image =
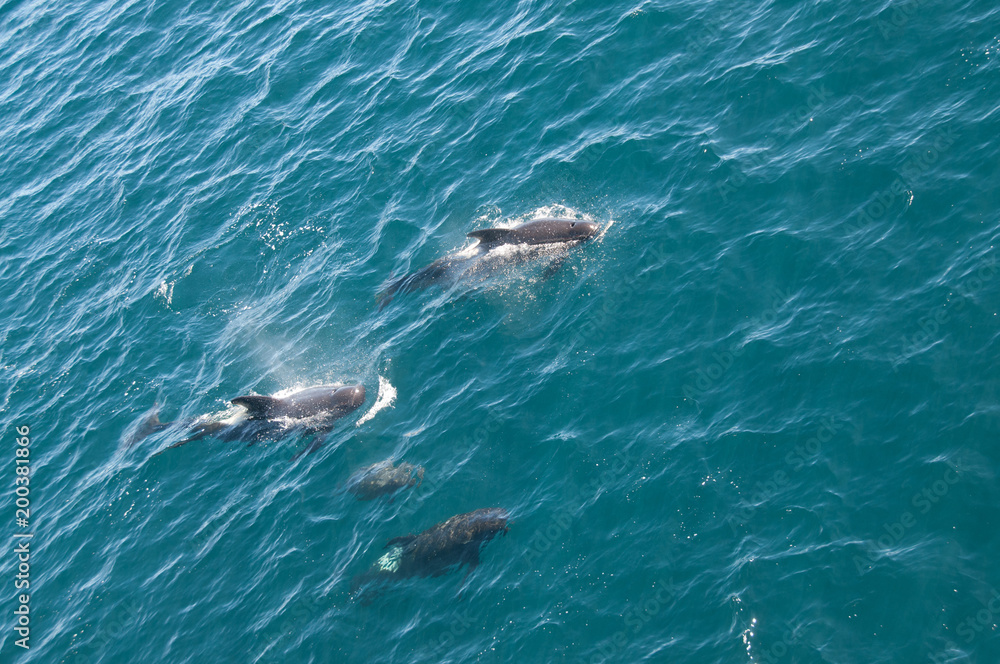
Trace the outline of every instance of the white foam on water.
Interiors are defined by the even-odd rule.
[[[168,307],[171,305],[174,286],[174,282],[162,281],[158,288],[156,294],[164,299]]]
[[[607,233],[614,224],[616,220],[614,219],[609,219],[607,222],[603,223],[601,229],[595,237],[595,241],[601,241]]]
[[[397,390],[388,380],[379,375],[379,391],[377,400],[370,410],[363,415],[358,421],[356,427],[370,420],[380,411],[392,405],[397,397]]]
[[[345,385],[339,381],[334,383],[310,384],[297,383],[292,386],[267,395],[277,399],[281,399],[313,387],[318,387],[322,385],[329,385],[334,388],[338,388]]]

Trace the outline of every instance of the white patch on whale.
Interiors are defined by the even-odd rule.
[[[380,571],[384,571],[392,573],[396,572],[399,568],[403,551],[403,547],[394,546],[391,550],[380,558],[379,559],[376,564]]]

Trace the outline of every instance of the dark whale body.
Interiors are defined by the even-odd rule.
[[[344,386],[338,385],[325,385],[308,388],[280,397],[253,395],[242,396],[232,399],[231,403],[245,407],[251,420],[267,420],[280,418],[301,419],[324,415],[341,417],[353,411],[363,403],[365,398],[365,390],[362,384]]]
[[[424,475],[424,468],[403,462],[394,466],[392,460],[388,459],[360,469],[351,475],[345,483],[345,490],[363,501],[372,500],[381,496],[392,494],[403,488],[418,486],[422,482]]]
[[[281,438],[293,433],[314,437],[307,449],[310,453],[319,448],[325,435],[331,430],[335,421],[354,411],[365,402],[365,387],[360,384],[348,385],[325,385],[308,388],[280,397],[257,395],[248,395],[235,398],[230,402],[246,409],[246,418],[232,422],[198,422],[198,418],[181,422],[160,422],[156,412],[147,418],[130,441],[130,446],[155,432],[180,425],[190,429],[186,438],[170,446],[172,448],[209,436],[225,442],[246,442],[250,445],[259,442]]]
[[[384,547],[390,549],[368,571],[352,579],[352,594],[369,585],[391,580],[412,577],[438,577],[467,564],[469,568],[466,577],[478,566],[481,549],[499,533],[507,534],[509,513],[501,508],[486,508],[455,516],[416,535],[408,535],[391,539]]]
[[[530,256],[499,256],[493,251],[501,246],[522,245],[529,247],[540,247],[544,245],[574,245],[592,238],[599,232],[601,226],[592,222],[572,219],[554,218],[542,218],[527,222],[512,228],[489,228],[470,232],[466,236],[479,240],[472,255],[465,255],[461,252],[438,259],[425,268],[396,280],[381,292],[377,297],[380,309],[385,307],[397,293],[418,290],[462,275],[482,266],[484,260],[495,256],[499,261],[524,260]],[[561,260],[551,270],[558,269]]]

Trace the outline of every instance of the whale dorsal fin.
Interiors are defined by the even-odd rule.
[[[267,418],[278,403],[278,399],[269,396],[255,395],[247,395],[232,399],[231,403],[245,407],[249,411],[251,418]]]
[[[482,244],[495,244],[503,242],[505,238],[509,235],[512,229],[506,228],[488,228],[474,231],[467,234],[467,237],[478,239]]]
[[[397,537],[392,539],[387,542],[384,548],[387,548],[393,545],[400,545],[404,546],[409,543],[416,539],[416,535],[409,535]]]

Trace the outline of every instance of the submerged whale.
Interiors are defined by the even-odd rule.
[[[357,593],[360,589],[362,599],[371,598],[371,593],[366,594],[365,589],[377,593],[376,587],[387,581],[417,576],[424,577],[436,577],[457,569],[464,565],[468,565],[467,577],[478,566],[481,549],[499,533],[507,534],[508,528],[508,512],[501,508],[486,508],[455,516],[416,535],[408,535],[391,539],[384,547],[390,549],[366,572],[355,577],[351,584],[351,593]]]
[[[424,468],[404,462],[394,465],[391,458],[360,469],[351,475],[345,483],[344,490],[364,501],[395,493],[401,489],[420,485],[424,477]],[[390,497],[389,502],[393,502],[394,497]]]
[[[421,270],[404,276],[394,281],[376,296],[380,309],[388,305],[397,293],[412,291],[457,278],[464,274],[511,261],[522,261],[538,256],[541,252],[500,253],[496,251],[499,247],[516,246],[541,248],[560,245],[569,246],[578,244],[594,237],[600,231],[600,226],[593,222],[573,219],[555,218],[540,218],[509,228],[491,228],[472,231],[466,236],[478,240],[478,244],[471,246],[472,251],[464,250],[437,260]],[[555,273],[565,257],[560,257],[549,268],[549,273]]]
[[[332,429],[334,422],[359,408],[365,402],[365,387],[361,384],[347,385],[324,385],[303,389],[284,396],[245,395],[232,399],[231,403],[245,408],[245,416],[233,421],[203,421],[200,417],[177,422],[160,422],[157,411],[147,418],[130,441],[132,445],[155,432],[178,426],[190,429],[186,438],[168,447],[174,448],[210,435],[225,442],[242,441],[252,445],[257,442],[276,439],[295,433],[314,438],[304,451],[313,452],[321,446],[323,438]]]

